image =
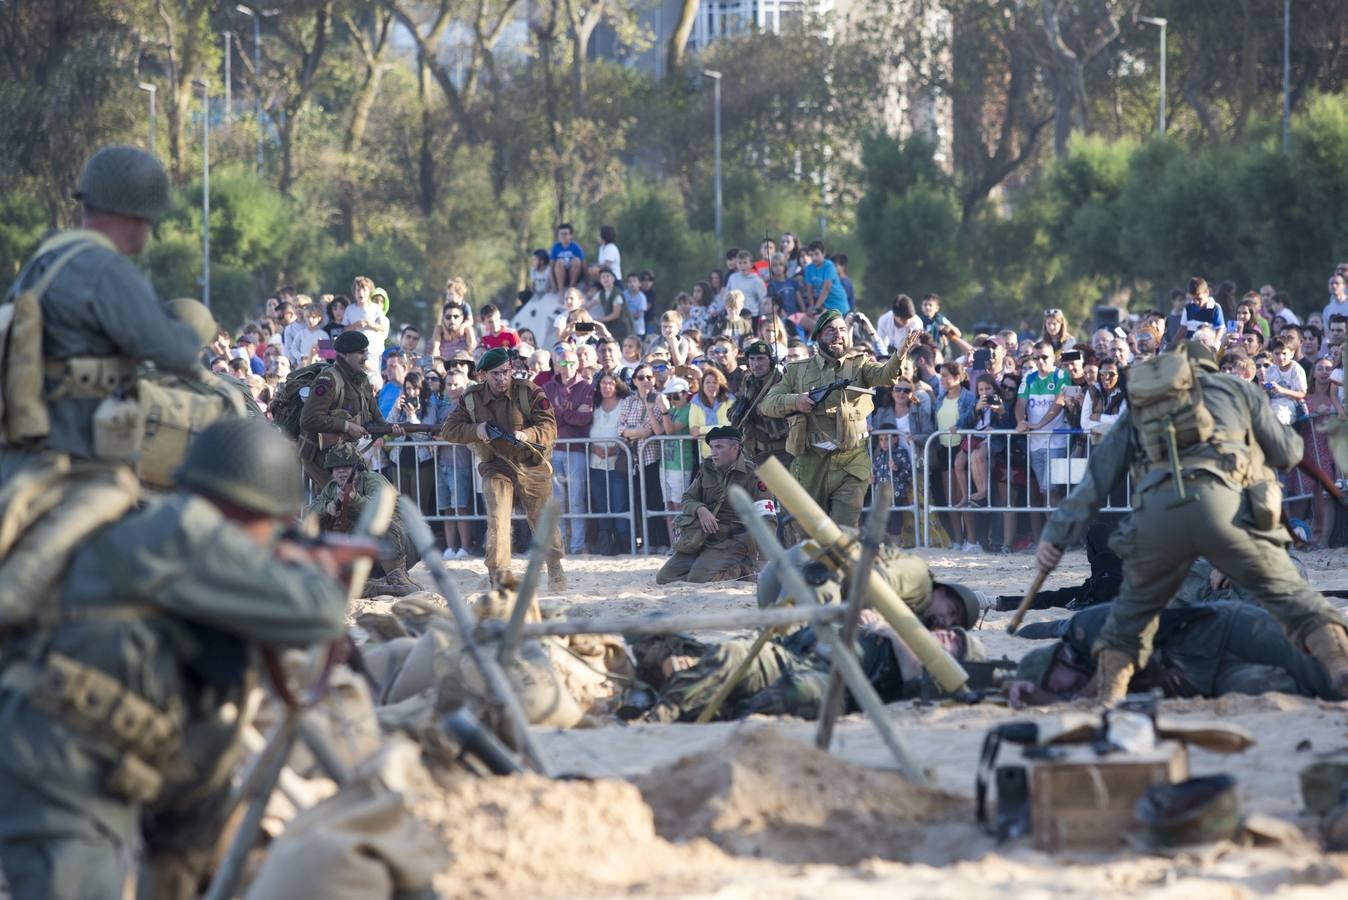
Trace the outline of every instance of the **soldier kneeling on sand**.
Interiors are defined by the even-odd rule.
[[[758,552],[744,524],[728,501],[729,487],[739,484],[755,502],[755,511],[776,527],[776,507],[765,486],[753,472],[751,462],[742,452],[743,434],[738,428],[723,426],[710,429],[705,438],[710,448],[710,457],[704,461],[698,475],[684,493],[682,511],[674,520],[679,531],[674,543],[674,553],[655,576],[658,584],[680,581],[703,583],[733,579],[752,574],[756,567]]]
[[[359,521],[364,508],[378,493],[381,487],[393,487],[382,476],[365,468],[354,445],[344,442],[327,451],[324,462],[330,478],[320,493],[311,502],[304,512],[318,515],[320,527],[325,531],[349,533]],[[407,576],[407,548],[411,545],[406,537],[400,514],[396,507],[386,538],[389,549],[387,555],[378,561],[384,572],[383,578],[369,578],[362,596],[404,596],[421,589]]]

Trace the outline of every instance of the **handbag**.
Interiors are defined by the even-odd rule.
[[[675,525],[678,529],[678,534],[673,543],[673,550],[679,553],[696,554],[701,552],[707,538],[707,534],[702,528],[695,515],[682,513],[675,518]],[[712,515],[716,516],[725,500],[724,496],[712,508]]]

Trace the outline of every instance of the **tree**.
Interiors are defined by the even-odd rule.
[[[699,0],[681,0],[678,20],[669,38],[666,53],[666,71],[672,75],[682,70],[687,43],[696,21],[696,17],[700,4]]]

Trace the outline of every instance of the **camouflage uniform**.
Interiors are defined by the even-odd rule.
[[[1274,418],[1266,397],[1248,382],[1215,372],[1213,364],[1204,360],[1198,377],[1204,402],[1216,423],[1214,440],[1182,449],[1180,462],[1185,494],[1193,501],[1175,508],[1178,495],[1167,461],[1149,464],[1128,411],[1124,413],[1091,455],[1086,475],[1051,517],[1041,539],[1064,548],[1081,540],[1104,500],[1133,466],[1133,511],[1120,525],[1109,545],[1123,561],[1123,582],[1094,649],[1115,649],[1145,668],[1161,610],[1178,591],[1196,557],[1205,556],[1237,586],[1254,596],[1280,622],[1298,648],[1322,626],[1345,623],[1343,617],[1297,573],[1286,552],[1287,536],[1281,525],[1263,531],[1256,527],[1247,483],[1274,477],[1265,464],[1286,470],[1302,458],[1302,438]]]
[[[866,419],[875,407],[870,395],[849,391],[836,391],[807,414],[793,414],[795,397],[844,378],[859,388],[891,387],[897,379],[902,357],[896,354],[883,364],[871,361],[863,351],[853,348],[837,360],[820,351],[808,359],[787,364],[782,379],[769,390],[760,407],[763,415],[780,418],[789,417],[789,432],[784,449],[794,457],[789,471],[839,526],[858,526],[864,498],[871,476],[871,461],[867,441]]]
[[[305,645],[338,637],[344,627],[345,597],[341,586],[310,566],[278,562],[200,497],[181,492],[154,503],[96,534],[73,558],[59,592],[62,620],[48,629],[12,632],[0,651],[0,777],[0,863],[15,897],[120,897],[133,872],[143,830],[150,852],[210,848],[218,839],[242,722],[221,712],[231,704],[238,711],[252,683],[257,643]]]
[[[517,495],[531,529],[537,527],[538,518],[552,493],[551,449],[556,437],[556,416],[542,389],[527,379],[511,379],[507,392],[496,396],[484,381],[472,385],[466,390],[460,403],[445,422],[440,433],[441,440],[471,445],[480,461],[478,466],[488,518],[486,565],[493,584],[499,584],[511,565],[511,516]],[[541,453],[529,448],[516,448],[503,441],[482,442],[477,435],[478,423],[493,423],[506,433],[523,432],[526,441],[541,446]],[[550,536],[547,565],[553,588],[564,586],[560,529]]]
[[[701,528],[696,513],[702,507],[714,510],[719,527],[716,532],[707,536],[700,551],[696,553],[676,552],[663,564],[656,577],[658,585],[680,580],[699,583],[733,579],[753,573],[758,556],[757,549],[727,496],[730,485],[742,486],[756,503],[768,501],[770,497],[765,486],[752,471],[752,465],[747,456],[742,452],[728,470],[721,470],[708,458],[703,461],[698,475],[684,493],[682,511],[677,521],[681,528]],[[775,528],[775,512],[770,517]]]
[[[328,482],[327,472],[323,465],[323,450],[319,448],[318,437],[321,433],[339,437],[341,441],[351,441],[345,430],[347,422],[383,425],[385,421],[376,404],[374,390],[365,371],[353,368],[343,358],[339,358],[316,377],[304,402],[300,423],[300,457],[306,473],[316,486]]]

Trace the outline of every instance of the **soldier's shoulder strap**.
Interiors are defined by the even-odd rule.
[[[468,412],[470,417],[473,421],[477,421],[476,417],[477,409],[477,401],[478,397],[487,386],[482,382],[478,382],[471,385],[467,388],[462,396],[461,401]]]
[[[515,401],[526,421],[531,421],[536,401],[543,392],[540,387],[528,379],[512,379],[512,385]],[[540,408],[547,409],[548,405],[544,396]]]

